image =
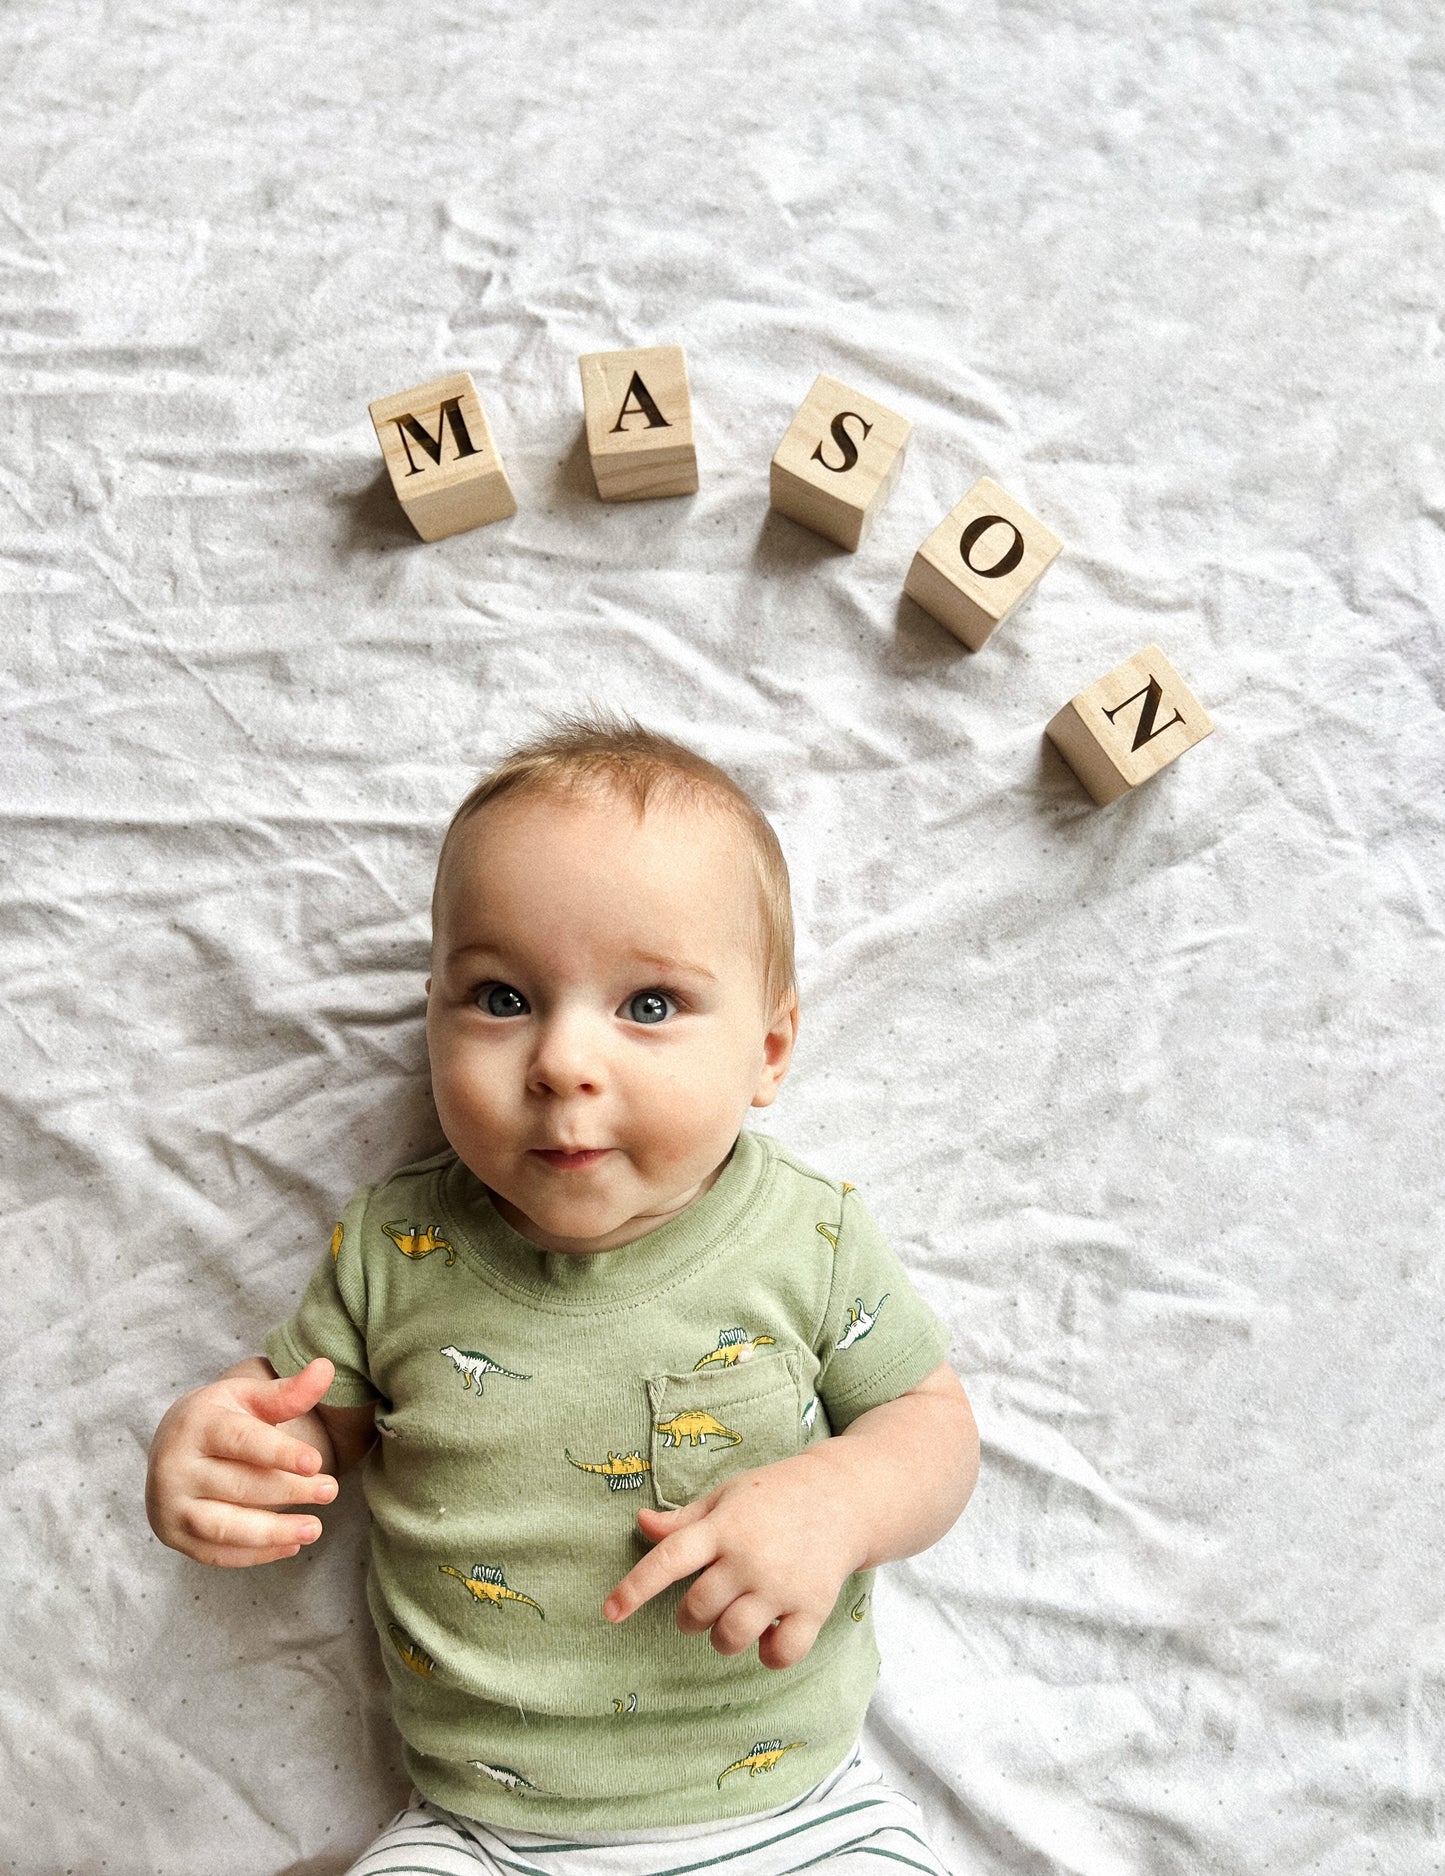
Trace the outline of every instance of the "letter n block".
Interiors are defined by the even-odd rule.
[[[981,478],[918,549],[905,582],[905,592],[974,651],[979,650],[1007,614],[1029,593],[1061,550],[1061,542],[1036,518],[988,478]]]
[[[1150,645],[1077,695],[1052,718],[1045,731],[1098,805],[1106,804],[1146,780],[1213,731],[1214,724],[1157,645]]]
[[[885,504],[901,472],[912,425],[906,418],[827,375],[819,375],[785,434],[770,464],[770,507],[849,550],[857,551]]]
[[[369,410],[396,494],[422,540],[433,541],[516,514],[516,503],[470,373],[461,372],[370,404]]]
[[[685,353],[680,345],[591,353],[580,357],[588,452],[600,499],[611,501],[645,499],[695,493],[699,485]]]

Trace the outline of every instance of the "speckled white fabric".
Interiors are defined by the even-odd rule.
[[[472,776],[553,705],[626,708],[731,766],[775,817],[795,871],[805,1009],[798,1064],[770,1124],[809,1160],[858,1184],[954,1335],[985,1449],[976,1501],[946,1541],[879,1580],[884,1673],[865,1738],[960,1876],[1375,1876],[1445,1868],[1445,1404],[1440,1213],[1445,974],[1441,404],[1445,28],[1427,0],[945,4],[537,5],[43,0],[0,12],[0,594],[4,623],[0,997],[5,1043],[5,1543],[0,1549],[0,1872],[336,1876],[407,1797],[362,1597],[363,1517],[353,1482],[314,1551],[255,1573],[205,1572],[152,1539],[140,1505],[146,1443],[167,1402],[238,1358],[290,1307],[344,1195],[433,1144],[420,1025],[430,871],[438,829]],[[514,520],[424,547],[384,482],[366,403],[460,367],[473,371],[519,499]],[[819,370],[914,421],[904,474],[863,551],[847,555],[767,511],[767,460]],[[605,507],[580,449],[579,352],[677,341],[688,348],[702,478],[694,498]],[[974,656],[901,596],[911,552],[981,472],[1033,509],[1066,544],[1034,597]],[[1153,640],[1195,689],[1218,730],[1132,798],[1095,810],[1040,733],[1064,700]]]

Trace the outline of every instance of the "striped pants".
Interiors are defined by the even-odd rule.
[[[493,1826],[455,1815],[413,1793],[413,1800],[351,1867],[348,1876],[528,1876],[733,1876],[778,1876],[826,1865],[825,1876],[885,1876],[885,1864],[899,1865],[933,1876],[950,1876],[923,1836],[918,1805],[865,1765],[857,1746],[840,1767],[805,1794],[773,1810],[712,1824],[566,1838]]]

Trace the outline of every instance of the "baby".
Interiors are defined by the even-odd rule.
[[[789,1068],[798,1025],[787,865],[766,818],[726,774],[681,745],[631,724],[574,719],[506,760],[463,801],[443,841],[435,886],[426,1036],[445,1152],[360,1191],[346,1207],[295,1314],[251,1357],[170,1407],[151,1444],[147,1512],[161,1541],[204,1563],[236,1567],[289,1557],[322,1534],[319,1520],[280,1508],[332,1500],[339,1475],[361,1460],[372,1531],[368,1589],[415,1794],[357,1869],[414,1868],[418,1841],[470,1868],[538,1843],[640,1844],[690,1836],[687,1862],[726,1854],[744,1873],[786,1809],[790,1867],[888,1853],[937,1872],[911,1802],[864,1768],[855,1744],[879,1667],[870,1611],[873,1570],[936,1542],[960,1515],[977,1477],[977,1433],[964,1391],[945,1359],[949,1331],[917,1294],[856,1194],[742,1124],[749,1107],[771,1105]]]

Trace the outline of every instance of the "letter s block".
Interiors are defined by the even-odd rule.
[[[770,507],[851,551],[857,550],[885,504],[901,471],[912,426],[908,419],[826,375],[819,375],[780,443],[770,467]]]
[[[513,515],[517,506],[470,373],[461,372],[370,404],[369,410],[396,493],[422,540],[433,541]]]
[[[905,582],[905,592],[974,651],[978,651],[1007,614],[1029,593],[1061,550],[1061,542],[1035,517],[988,478],[981,478],[918,549]]]
[[[655,498],[694,493],[699,485],[685,353],[679,345],[586,354],[579,358],[584,402],[587,446],[600,499],[612,501]]]
[[[1052,718],[1045,731],[1098,805],[1104,805],[1146,780],[1213,731],[1213,723],[1158,646],[1150,645],[1077,695]]]

